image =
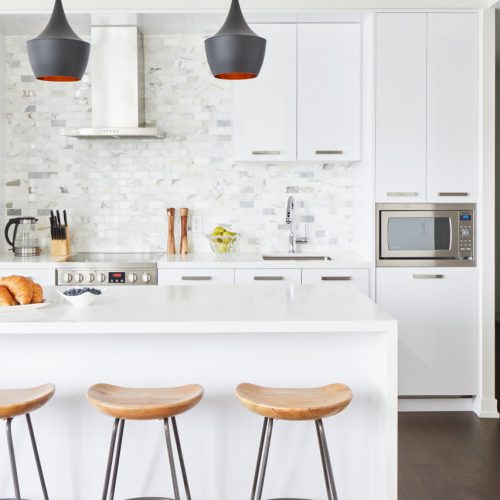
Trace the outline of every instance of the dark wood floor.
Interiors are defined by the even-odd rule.
[[[472,413],[399,413],[399,500],[500,500],[500,421],[493,419],[480,419]]]

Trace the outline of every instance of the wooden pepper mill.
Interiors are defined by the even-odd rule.
[[[180,250],[180,254],[188,254],[188,236],[187,232],[188,222],[188,214],[189,210],[186,208],[180,208],[181,224],[181,235]]]
[[[175,236],[174,232],[175,228],[175,208],[167,208],[168,222],[168,237],[167,250],[167,254],[176,254],[175,243]]]

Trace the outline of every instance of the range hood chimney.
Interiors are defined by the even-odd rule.
[[[142,35],[137,26],[92,26],[91,31],[91,66],[92,98],[92,128],[62,129],[62,135],[71,137],[84,138],[162,138],[163,136],[156,127],[144,127],[144,71],[143,42]]]

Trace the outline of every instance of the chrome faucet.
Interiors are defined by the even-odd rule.
[[[294,227],[295,205],[295,201],[293,196],[289,196],[287,204],[286,217],[286,224],[290,225],[289,244],[289,253],[293,254],[296,253],[296,236],[294,232]]]
[[[295,201],[293,196],[289,196],[287,204],[286,217],[286,224],[290,225],[289,242],[289,254],[296,254],[296,245],[308,243],[307,233],[306,231],[306,236],[298,238],[294,230],[295,220]]]

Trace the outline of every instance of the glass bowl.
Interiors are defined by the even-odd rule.
[[[236,253],[240,239],[241,234],[229,235],[217,235],[207,234],[206,236],[209,242],[211,249],[217,257],[223,259],[228,258]]]

